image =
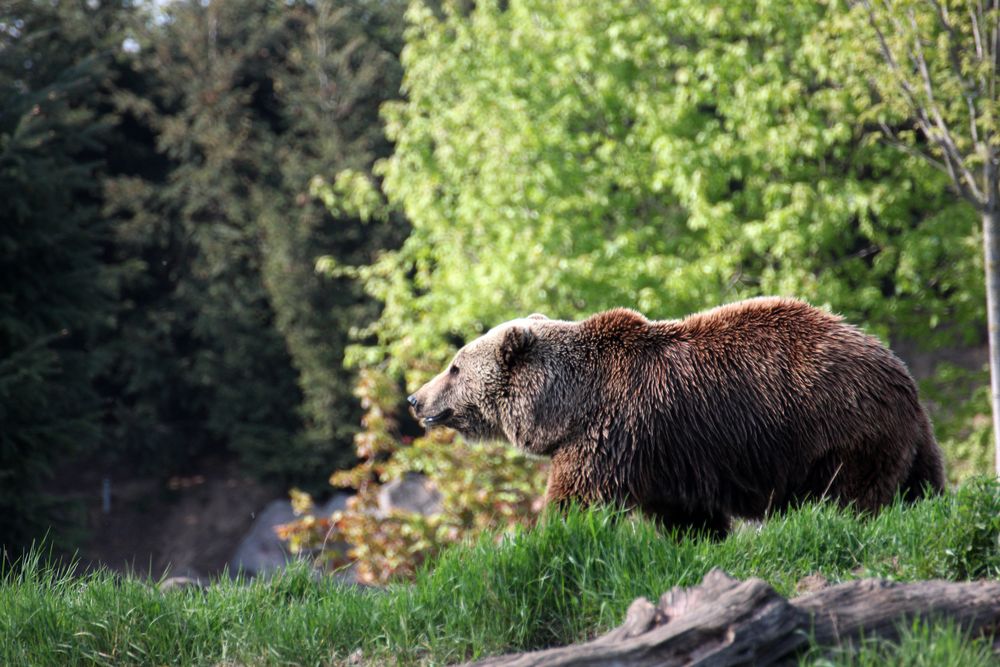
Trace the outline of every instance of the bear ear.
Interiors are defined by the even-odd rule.
[[[548,320],[549,318],[543,314],[539,313],[534,313],[530,315],[525,319],[544,320]]]
[[[518,357],[528,350],[531,346],[535,339],[535,334],[528,328],[514,325],[509,328],[503,333],[498,350],[498,360],[502,366],[508,367],[514,363]]]

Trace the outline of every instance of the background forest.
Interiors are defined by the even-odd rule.
[[[425,438],[407,418],[400,398],[436,372],[459,345],[501,321],[535,311],[570,319],[622,304],[663,319],[760,293],[795,296],[840,313],[897,347],[945,358],[985,343],[986,316],[980,219],[943,174],[909,149],[927,143],[906,113],[881,97],[879,61],[863,16],[845,2],[735,1],[570,2],[539,0],[428,3],[399,0],[218,0],[158,2],[2,0],[0,18],[0,546],[14,551],[43,536],[69,540],[76,515],[51,482],[83,469],[175,476],[206,456],[231,457],[245,474],[318,493],[333,484],[362,490],[350,515],[311,518],[288,535],[301,546],[336,529],[348,538],[379,533],[365,511],[378,484],[414,469],[429,474],[446,498],[444,519],[401,518],[382,557],[413,554],[499,521],[516,521],[535,511],[540,467],[501,447],[465,448],[446,434]],[[991,467],[988,378],[978,363],[940,364],[923,383],[954,480]],[[401,568],[381,561],[367,575],[377,580]]]

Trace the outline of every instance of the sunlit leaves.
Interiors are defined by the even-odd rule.
[[[978,299],[956,301],[956,294],[979,294],[977,259],[968,240],[976,235],[973,217],[953,205],[946,181],[921,162],[877,141],[866,141],[867,89],[851,78],[849,56],[836,48],[844,33],[846,7],[812,2],[549,2],[522,0],[505,4],[478,3],[470,13],[411,4],[404,86],[408,99],[382,108],[396,152],[377,167],[388,204],[405,213],[414,228],[406,244],[359,273],[370,291],[386,305],[373,329],[377,345],[353,349],[354,362],[385,361],[393,370],[410,372],[412,384],[423,379],[413,360],[444,360],[455,337],[466,339],[500,321],[538,309],[558,317],[576,317],[618,304],[637,307],[652,317],[676,317],[697,309],[759,293],[793,294],[840,311],[885,335],[890,322],[900,334],[924,337],[940,322],[976,323],[982,314]],[[354,181],[337,202],[361,201],[358,207],[379,212],[381,204]],[[909,279],[916,271],[948,288]],[[949,242],[938,235],[946,225]]]

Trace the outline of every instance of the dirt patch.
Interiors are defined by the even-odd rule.
[[[186,475],[168,478],[110,476],[110,510],[104,513],[102,496],[103,476],[92,474],[75,478],[71,486],[59,495],[82,502],[85,519],[85,537],[79,548],[80,565],[86,569],[101,565],[120,571],[131,571],[159,578],[164,574],[210,577],[220,574],[253,521],[255,514],[269,502],[284,495],[284,489],[259,483],[239,473],[235,461],[207,460],[192,466]]]
[[[821,574],[815,573],[806,576],[799,580],[796,585],[795,591],[797,595],[801,595],[816,592],[824,589],[830,586],[830,582]]]

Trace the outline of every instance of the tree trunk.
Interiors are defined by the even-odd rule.
[[[1000,211],[994,205],[983,211],[984,261],[987,302],[989,352],[989,364],[991,380],[991,391],[996,475],[1000,478]]]

